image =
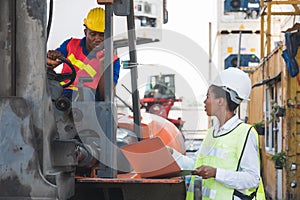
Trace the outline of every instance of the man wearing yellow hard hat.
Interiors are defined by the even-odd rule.
[[[92,89],[96,92],[95,96],[96,100],[104,100],[104,77],[102,76],[104,72],[104,42],[105,20],[105,12],[103,8],[98,7],[90,10],[87,16],[84,20],[84,31],[85,37],[80,39],[76,38],[71,38],[66,40],[55,50],[49,50],[47,54],[47,68],[53,69],[62,63],[61,61],[57,58],[61,56],[65,57],[75,66],[77,74],[75,81],[71,85],[64,89],[64,95],[70,98],[72,97],[73,92],[78,90],[78,77],[90,77],[94,80],[91,82],[85,82],[82,87],[88,87]],[[120,61],[118,57],[114,54],[113,72],[113,76],[114,84],[117,84],[119,76],[120,68]],[[63,66],[62,73],[70,73],[71,69],[65,64]]]

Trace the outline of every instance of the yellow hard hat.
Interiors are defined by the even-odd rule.
[[[103,8],[98,7],[90,10],[87,16],[84,20],[84,25],[89,29],[93,31],[102,32],[104,32],[105,28],[105,12]]]

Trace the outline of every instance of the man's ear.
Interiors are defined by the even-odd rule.
[[[84,32],[85,36],[87,36],[87,29],[85,27]]]

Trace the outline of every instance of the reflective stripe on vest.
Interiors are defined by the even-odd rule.
[[[241,123],[234,129],[230,132],[224,135],[217,137],[213,137],[213,128],[209,129],[205,139],[204,140],[201,145],[201,149],[195,164],[195,168],[204,165],[213,166],[211,167],[226,169],[235,171],[238,169],[239,161],[242,155],[244,146],[250,130],[251,126],[245,123]],[[234,190],[229,188],[218,182],[214,178],[202,179],[202,200],[213,199],[232,199]],[[193,188],[188,188],[186,200],[193,200],[194,198]],[[256,190],[255,188],[246,191],[247,196]],[[194,185],[194,177],[193,175],[190,182],[190,186],[193,187]],[[254,129],[251,129],[255,132],[257,138],[258,140],[258,135]],[[259,185],[263,188],[262,184]],[[259,196],[265,196],[263,195],[256,195]],[[257,193],[260,191],[258,189]]]
[[[74,55],[75,54],[70,54],[67,58],[69,59],[71,63],[79,68],[79,69],[84,70],[91,76],[89,77],[93,77],[95,76],[97,72],[95,71],[91,65],[83,63],[82,61],[77,59]]]

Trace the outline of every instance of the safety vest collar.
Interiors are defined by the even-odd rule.
[[[85,46],[86,42],[86,37],[83,37],[80,41],[80,46],[82,47],[82,51],[85,56],[89,56],[90,53],[89,52],[86,48],[86,44]]]
[[[213,134],[213,137],[216,138],[224,136],[231,133],[233,131],[239,126],[244,123],[242,122],[241,122],[237,124],[234,128],[227,132],[221,135],[217,135]],[[215,131],[214,129],[213,131]]]

